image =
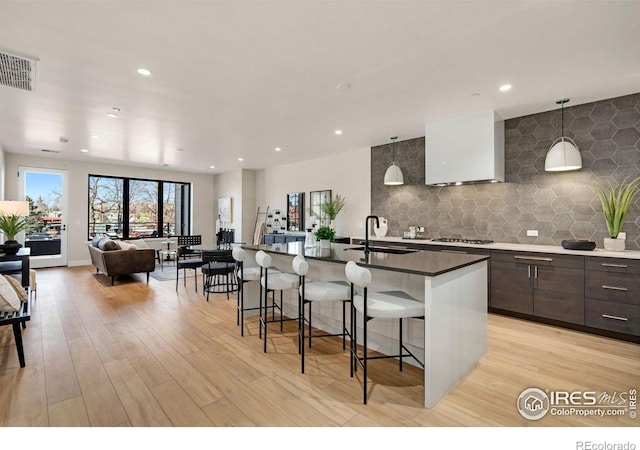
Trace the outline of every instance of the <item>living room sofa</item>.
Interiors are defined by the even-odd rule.
[[[146,272],[147,284],[149,280],[149,273],[155,270],[156,249],[150,248],[139,248],[134,244],[113,240],[107,237],[95,236],[88,245],[92,263],[96,268],[97,272],[101,272],[110,277],[112,286],[116,276],[123,275],[127,275]]]

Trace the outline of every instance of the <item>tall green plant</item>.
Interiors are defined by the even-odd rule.
[[[320,205],[321,209],[330,220],[335,220],[335,219],[344,206],[345,198],[341,197],[340,194],[336,194],[335,198],[331,200],[325,202]]]
[[[624,224],[626,216],[631,205],[640,191],[640,177],[628,181],[630,177],[626,177],[620,185],[614,185],[610,183],[606,186],[598,186],[594,189],[601,202],[606,223],[610,237],[616,239]]]

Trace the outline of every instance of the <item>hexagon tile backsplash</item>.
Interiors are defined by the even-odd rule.
[[[499,242],[557,245],[564,239],[587,239],[595,241],[600,249],[607,234],[600,203],[593,190],[594,184],[620,181],[629,175],[640,175],[640,93],[564,108],[565,134],[576,142],[583,159],[583,168],[577,172],[544,172],[545,156],[553,141],[561,135],[561,117],[559,109],[505,121],[505,183],[438,187],[425,186],[425,137],[418,138],[396,143],[396,163],[402,168],[405,178],[405,186],[386,186],[383,182],[385,170],[391,163],[391,144],[371,147],[371,213],[388,219],[388,236],[401,236],[412,225],[424,226],[426,237],[461,237],[469,239],[489,239]],[[626,249],[640,251],[640,197],[630,209],[623,229],[627,234]],[[538,237],[527,237],[527,230],[538,230]]]

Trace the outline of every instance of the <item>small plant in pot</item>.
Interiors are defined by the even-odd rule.
[[[0,214],[0,228],[6,239],[3,245],[1,246],[3,251],[8,254],[15,254],[23,246],[15,240],[15,236],[26,228],[27,222],[25,218],[17,215],[11,214],[12,215]]]
[[[623,226],[628,212],[636,197],[640,192],[640,176],[631,180],[627,176],[620,184],[614,185],[610,183],[606,186],[598,186],[594,189],[601,202],[604,216],[608,231],[610,237],[604,239],[604,245],[605,249],[615,251],[623,251],[625,247],[625,240],[617,238]]]
[[[320,226],[315,232],[316,238],[320,240],[320,247],[325,248],[330,247],[330,243],[335,237],[335,230],[328,226]]]

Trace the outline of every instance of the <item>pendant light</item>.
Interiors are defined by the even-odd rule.
[[[384,178],[384,185],[404,185],[404,177],[401,169],[395,162],[395,141],[397,138],[397,136],[389,138],[392,140],[392,165],[386,170]]]
[[[564,122],[563,105],[571,99],[565,98],[555,102],[561,105],[561,137],[555,140],[547,153],[545,161],[545,171],[566,171],[582,169],[582,161],[580,153],[574,141],[564,135]]]

